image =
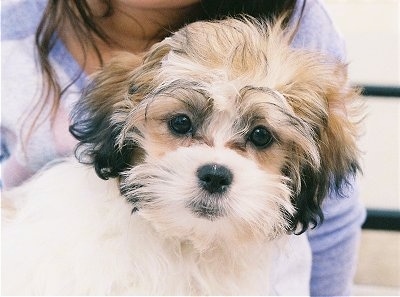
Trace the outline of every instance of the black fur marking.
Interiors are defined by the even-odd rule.
[[[129,167],[135,145],[132,143],[128,142],[121,146],[116,143],[118,137],[121,132],[122,124],[115,124],[111,122],[112,110],[112,106],[103,105],[95,107],[85,101],[85,93],[83,97],[75,107],[72,114],[72,124],[69,128],[70,132],[79,142],[75,152],[76,157],[81,163],[93,165],[99,177],[106,179],[119,176],[119,173]]]
[[[121,181],[120,192],[122,196],[126,197],[127,201],[133,204],[137,203],[141,200],[137,195],[133,194],[137,189],[144,187],[144,185],[140,184],[132,184],[126,185],[126,183],[122,182]]]
[[[305,167],[302,172],[301,185],[301,191],[293,200],[293,202],[296,207],[297,211],[292,220],[292,231],[294,231],[298,234],[304,233],[311,225],[311,228],[315,228],[318,224],[323,222],[324,216],[321,208],[321,204],[327,193],[327,185],[328,181],[326,175],[317,173],[309,167]],[[300,231],[296,231],[300,227]]]
[[[83,119],[72,124],[69,129],[72,135],[80,142],[76,150],[76,156],[80,162],[93,165],[99,177],[106,179],[119,176],[122,171],[129,167],[135,145],[128,143],[119,148],[116,143],[117,136],[120,134],[121,127],[111,127],[108,121],[104,117],[95,115],[90,119]]]

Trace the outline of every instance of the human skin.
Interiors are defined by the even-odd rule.
[[[183,25],[189,16],[194,14],[199,11],[200,0],[116,0],[112,1],[112,6],[113,10],[111,15],[103,17],[106,8],[102,2],[98,0],[94,0],[88,2],[95,16],[94,20],[96,24],[109,38],[110,43],[106,43],[99,38],[95,38],[95,42],[102,56],[103,62],[106,63],[116,52],[125,51],[138,55],[142,54],[152,45],[170,34],[171,30],[177,29]],[[101,66],[98,58],[93,48],[89,48],[84,55],[71,25],[67,23],[60,34],[60,38],[64,43],[72,55],[82,67],[86,74],[91,74]]]

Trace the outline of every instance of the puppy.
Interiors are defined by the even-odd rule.
[[[321,203],[329,191],[340,191],[359,169],[356,141],[357,131],[358,93],[348,86],[345,65],[322,54],[290,48],[290,31],[282,30],[282,21],[273,24],[244,18],[191,24],[152,47],[138,67],[134,58],[128,55],[119,56],[94,77],[75,110],[71,132],[80,142],[77,151],[79,162],[72,158],[54,164],[20,187],[3,194],[2,267],[3,294],[108,295],[145,294],[166,295],[224,295],[307,294],[310,271],[310,252],[304,232],[322,221]]]

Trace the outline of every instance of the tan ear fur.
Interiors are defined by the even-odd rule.
[[[334,83],[332,83],[332,87],[326,90],[326,97],[328,112],[326,127],[321,132],[321,157],[323,170],[327,170],[331,172],[336,181],[336,186],[339,186],[340,182],[345,180],[351,174],[355,174],[357,170],[360,170],[359,157],[359,151],[356,143],[359,136],[360,129],[359,125],[364,113],[364,106],[360,98],[359,90],[349,86],[347,79],[347,69],[346,65],[340,65],[331,79]]]
[[[349,176],[357,173],[357,171],[361,171],[359,160],[360,154],[357,144],[360,128],[360,123],[363,117],[364,111],[364,105],[360,98],[359,90],[349,86],[347,79],[347,67],[343,65],[335,75],[336,81],[335,88],[327,90],[326,97],[328,108],[328,116],[326,126],[322,131],[321,136],[321,151],[322,169],[332,173],[335,183],[336,190],[340,191],[340,187],[343,182],[346,183]]]
[[[126,105],[127,101],[128,87],[127,82],[141,62],[141,59],[134,55],[121,53],[110,61],[103,69],[94,75],[91,82],[83,94],[80,100],[73,110],[72,119],[72,124],[70,127],[70,131],[80,142],[76,150],[76,155],[80,161],[84,163],[93,164],[98,175],[105,179],[116,176],[118,171],[129,163],[130,156],[134,149],[134,145],[127,145],[123,150],[119,150],[116,144],[116,138],[119,133],[120,128],[113,121],[114,114],[123,112],[122,106]]]

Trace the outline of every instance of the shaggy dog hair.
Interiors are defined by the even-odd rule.
[[[23,185],[3,195],[2,266],[3,294],[159,294],[224,294],[307,294],[310,269],[310,253],[304,231],[322,221],[321,203],[330,191],[340,192],[359,169],[357,143],[358,93],[347,84],[346,65],[322,54],[289,47],[291,32],[283,30],[281,21],[270,23],[244,18],[190,24],[151,48],[142,61],[125,53],[114,59],[95,76],[75,109],[70,131],[80,142],[76,152],[80,163],[74,157],[54,164]]]

